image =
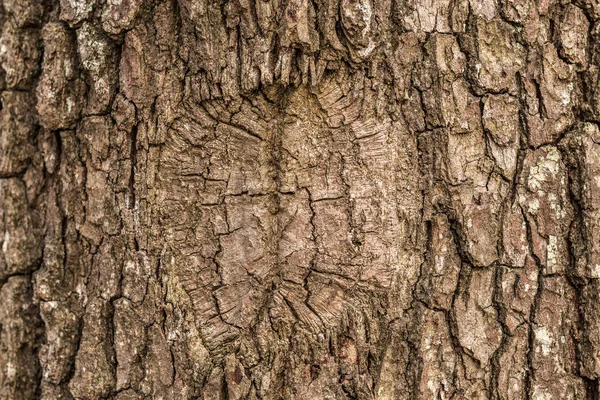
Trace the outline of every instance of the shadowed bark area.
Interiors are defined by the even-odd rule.
[[[600,2],[585,0],[1,0],[0,57],[0,399],[96,400],[189,399],[394,399],[599,399],[600,343]]]

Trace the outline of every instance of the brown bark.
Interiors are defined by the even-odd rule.
[[[600,4],[594,0],[4,0],[0,16],[0,90],[0,399],[538,399],[598,399],[600,370]]]

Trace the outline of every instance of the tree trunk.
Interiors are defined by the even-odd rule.
[[[0,399],[299,399],[599,399],[600,358],[600,3],[592,0],[2,0],[0,49],[1,127],[0,156]]]

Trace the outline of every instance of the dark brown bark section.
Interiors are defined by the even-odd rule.
[[[600,8],[596,1],[469,0],[294,0],[218,1],[166,0],[4,0],[1,14],[0,255],[0,399],[506,399],[597,399],[600,373],[600,161],[599,32]]]

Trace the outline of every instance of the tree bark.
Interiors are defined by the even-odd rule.
[[[600,2],[590,0],[2,0],[0,46],[0,399],[381,399],[599,399],[600,350]]]

